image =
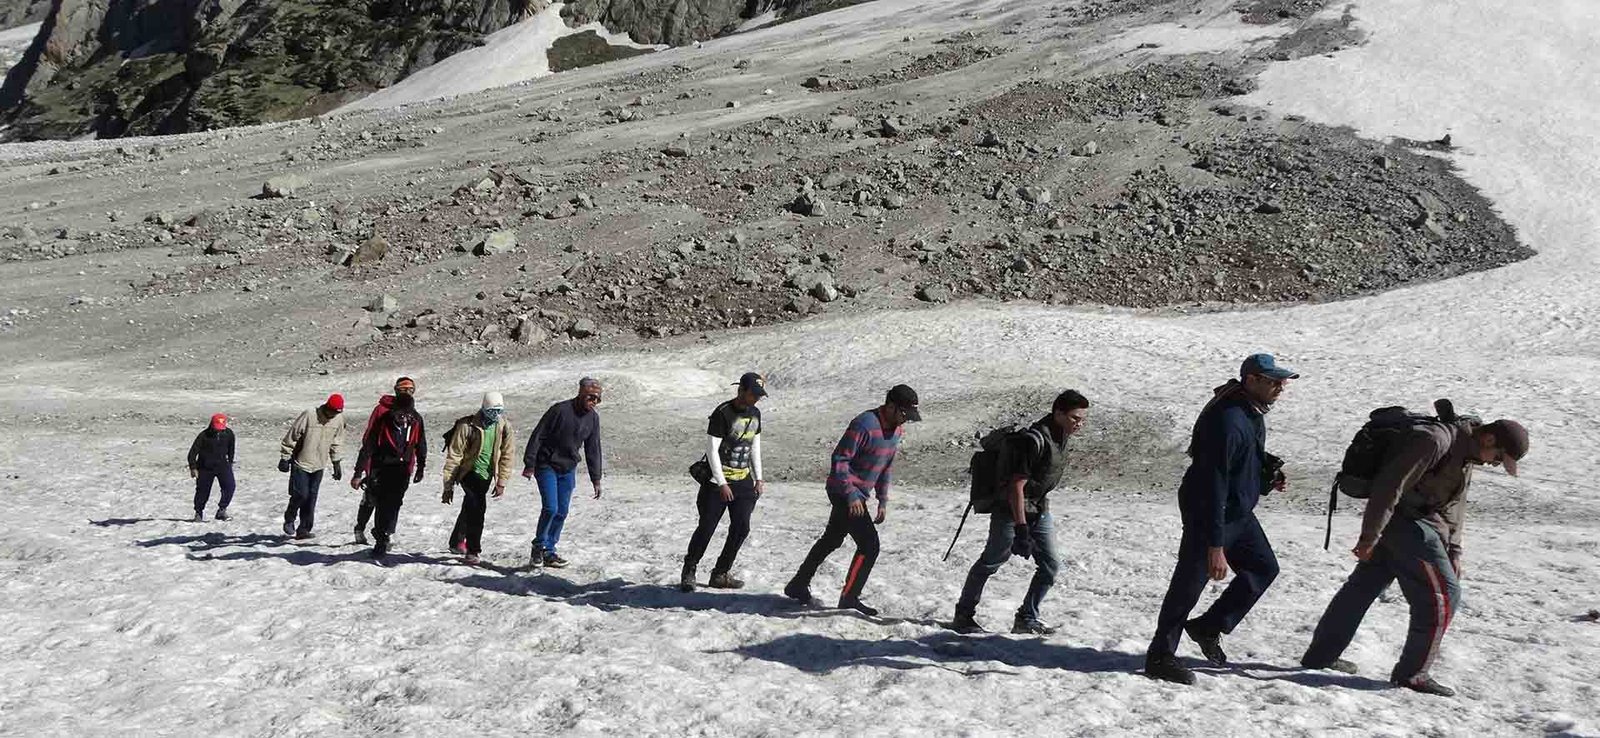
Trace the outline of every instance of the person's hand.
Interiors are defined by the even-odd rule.
[[[755,487],[756,495],[759,497],[764,494],[766,485],[764,481],[758,479],[755,483]]]
[[[877,507],[877,512],[873,522],[876,524],[881,524],[885,521],[887,514],[887,501],[879,500]]]
[[[289,459],[280,459],[277,467],[280,472],[285,473],[289,473],[291,468],[291,463]]]
[[[526,479],[533,479],[535,472],[535,470],[531,468],[525,468],[521,474],[522,477]]]
[[[1358,541],[1357,545],[1352,549],[1352,553],[1358,560],[1365,561],[1369,560],[1372,556],[1375,546],[1375,542],[1362,541]]]
[[[498,498],[503,496],[505,489],[504,482],[497,482],[492,493],[492,497]]]
[[[451,504],[453,500],[453,493],[454,485],[452,482],[446,481],[443,486],[443,490],[441,498],[441,502],[445,504]]]
[[[1220,581],[1228,575],[1229,570],[1223,547],[1218,546],[1207,548],[1207,568],[1209,577],[1213,580]]]
[[[1280,492],[1286,491],[1288,483],[1287,477],[1281,469],[1275,475],[1271,486],[1273,490]]]
[[[865,501],[852,499],[848,504],[849,517],[864,517],[867,515]]]
[[[333,461],[332,464],[333,471],[332,475],[332,479],[336,481],[340,480],[342,477],[342,469],[341,462],[337,461]]]
[[[729,484],[723,484],[720,488],[721,499],[725,502],[732,502],[734,499],[734,494]]]
[[[191,478],[197,478],[198,474],[198,470],[190,466],[189,471]]]
[[[1460,553],[1450,555],[1449,560],[1456,576],[1458,580],[1463,577],[1463,572]]]
[[[1029,526],[1024,523],[1016,523],[1013,528],[1014,534],[1011,549],[1012,554],[1024,558],[1031,558],[1033,551],[1033,541]]]
[[[601,482],[597,480],[593,482],[594,493],[593,498],[596,499],[601,499],[602,495],[602,486]]]
[[[414,484],[422,482],[424,475],[424,467],[418,466],[413,476],[412,483]]]
[[[360,489],[362,478],[359,472],[352,475],[349,483],[352,489]]]

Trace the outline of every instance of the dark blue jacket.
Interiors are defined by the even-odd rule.
[[[1218,394],[1196,420],[1190,448],[1191,462],[1179,490],[1180,508],[1184,527],[1198,526],[1210,548],[1226,545],[1225,530],[1227,526],[1251,515],[1268,482],[1263,473],[1266,429],[1263,416],[1243,395],[1242,388],[1232,383],[1218,389]]]

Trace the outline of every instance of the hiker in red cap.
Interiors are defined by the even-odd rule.
[[[196,489],[193,502],[194,508],[194,522],[203,522],[205,509],[214,481],[220,485],[221,495],[215,518],[220,521],[228,520],[227,508],[231,501],[236,488],[233,467],[235,460],[235,438],[233,432],[227,427],[227,415],[219,413],[212,416],[207,428],[201,431],[194,440],[188,453],[187,464],[191,478],[196,479]]]
[[[315,537],[312,533],[317,496],[324,469],[331,464],[335,481],[342,479],[342,458],[340,450],[345,428],[343,396],[336,393],[329,396],[324,404],[301,413],[291,425],[281,441],[279,471],[289,474],[289,502],[284,515],[283,531],[285,536],[303,540]]]

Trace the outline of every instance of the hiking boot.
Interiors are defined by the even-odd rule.
[[[1144,675],[1150,678],[1185,685],[1193,685],[1195,681],[1194,673],[1189,669],[1178,662],[1174,655],[1147,655],[1144,671]]]
[[[456,553],[464,555],[468,553],[468,548],[464,539],[457,542],[449,548]]]
[[[553,552],[549,552],[544,555],[543,562],[543,566],[550,568],[565,568],[569,562]]]
[[[219,508],[214,517],[215,521],[226,521],[230,519],[230,517],[227,512],[226,508]]]
[[[838,604],[839,609],[846,609],[855,610],[867,616],[877,616],[880,611],[863,603],[860,599],[854,598],[849,599],[841,599]]]
[[[1016,634],[1043,635],[1051,635],[1057,632],[1057,628],[1049,626],[1034,618],[1023,618],[1019,617],[1014,619],[1011,633]]]
[[[745,583],[741,580],[734,577],[729,572],[722,572],[718,573],[713,573],[709,581],[709,586],[713,588],[724,589],[739,589],[743,587]]]
[[[1208,661],[1217,666],[1225,666],[1228,662],[1227,656],[1220,644],[1220,634],[1200,629],[1197,625],[1197,621],[1192,620],[1185,623],[1185,632],[1195,641]]]
[[[792,581],[785,586],[783,591],[784,595],[801,603],[808,605],[812,603],[814,599],[808,587],[802,585],[794,581]]]
[[[371,551],[371,557],[376,560],[381,560],[388,552],[388,543],[380,541],[375,543]]]
[[[949,629],[960,634],[967,635],[986,633],[986,629],[975,620],[975,616],[970,613],[957,612],[954,618],[949,625]]]
[[[476,565],[480,563],[480,557],[476,554],[469,553],[464,556],[463,561],[468,565]]]
[[[192,522],[204,522],[205,520],[204,513],[201,511],[196,511],[192,519]]]
[[[530,548],[530,557],[527,569],[532,570],[540,568],[544,565],[545,555],[543,550],[539,545],[535,544]]]
[[[1452,697],[1457,693],[1454,689],[1441,684],[1436,681],[1429,675],[1421,674],[1405,680],[1396,680],[1391,683],[1417,692],[1444,697]]]
[[[678,587],[681,592],[690,593],[696,591],[697,584],[694,570],[685,570],[681,573]]]
[[[1301,664],[1303,668],[1315,670],[1328,670],[1353,675],[1358,674],[1358,669],[1357,665],[1350,661],[1343,659],[1336,659],[1332,661],[1324,664],[1315,664],[1302,660]]]
[[[364,529],[356,529],[354,532],[355,537],[353,542],[358,545],[365,545],[369,543]]]
[[[315,538],[315,534],[309,531],[302,532],[298,532],[293,536],[297,540],[307,540]]]
[[[284,536],[291,538],[295,535],[295,529],[293,521],[286,520],[283,524],[282,529]]]

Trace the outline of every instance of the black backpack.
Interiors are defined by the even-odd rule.
[[[972,455],[968,469],[971,479],[969,492],[971,509],[980,514],[990,514],[1000,496],[1001,457],[1005,444],[1018,435],[1027,435],[1031,437],[1037,449],[1047,449],[1048,440],[1044,438],[1040,430],[1032,426],[1007,426],[994,429],[980,439],[979,450]]]
[[[1330,490],[1327,533],[1325,537],[1325,551],[1331,543],[1331,527],[1339,492],[1356,499],[1368,499],[1372,482],[1391,455],[1390,451],[1396,441],[1416,428],[1429,425],[1444,427],[1453,427],[1479,421],[1474,415],[1457,415],[1450,400],[1440,399],[1434,402],[1435,416],[1411,411],[1401,406],[1382,407],[1369,412],[1369,419],[1357,432],[1347,447],[1339,470],[1336,474]]]

